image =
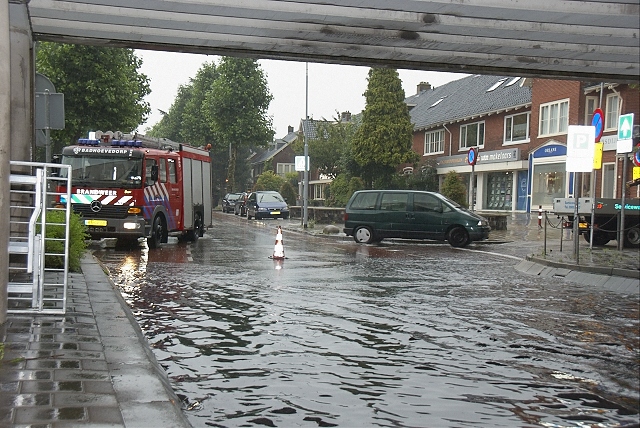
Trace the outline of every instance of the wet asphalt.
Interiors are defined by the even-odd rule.
[[[9,314],[7,322],[0,327],[3,346],[3,357],[0,362],[0,426],[95,427],[186,427],[191,426],[181,408],[182,404],[173,391],[165,373],[157,361],[125,301],[96,259],[88,253],[82,261],[82,273],[70,273],[67,315],[60,316],[33,316]],[[516,268],[522,272],[601,287],[628,295],[639,295],[638,269],[640,265],[637,250],[618,251],[614,248],[590,249],[586,243],[579,243],[580,252],[577,256],[572,250],[571,236],[564,243],[559,237],[565,237],[566,231],[554,230],[550,221],[547,231],[528,216],[515,216],[510,219],[506,231],[493,231],[491,241],[475,245],[480,249],[506,254],[516,259]],[[326,235],[328,239],[350,239],[339,233],[327,233],[323,225],[303,228],[299,220],[290,220],[282,225],[290,232]]]

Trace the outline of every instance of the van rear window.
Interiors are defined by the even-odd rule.
[[[378,193],[361,193],[357,194],[352,203],[350,208],[356,210],[371,210],[375,209],[376,202]]]

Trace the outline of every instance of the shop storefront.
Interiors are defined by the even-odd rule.
[[[510,148],[510,149],[491,151],[479,151],[478,160],[474,170],[474,190],[475,194],[474,205],[475,210],[490,211],[522,211],[526,210],[527,192],[527,161],[520,160],[520,148]],[[462,155],[450,156],[438,158],[438,175],[442,177],[452,170],[457,172],[463,179],[468,188],[472,169],[467,163],[467,154]]]

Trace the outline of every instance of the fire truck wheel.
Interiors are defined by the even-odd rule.
[[[150,236],[147,238],[149,248],[154,249],[159,247],[162,241],[162,237],[164,232],[163,229],[163,222],[160,216],[156,216],[153,222],[153,225]]]
[[[624,235],[624,245],[627,247],[636,247],[640,246],[640,226],[633,226],[626,231]]]
[[[192,242],[196,242],[199,237],[203,236],[204,232],[202,217],[201,213],[197,212],[194,215],[194,226],[193,230],[188,231],[187,236],[187,240]]]

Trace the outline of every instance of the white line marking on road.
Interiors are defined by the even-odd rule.
[[[522,259],[524,258],[515,256],[498,253],[486,251],[462,248],[456,248],[459,250],[464,251],[475,252],[485,254],[489,254],[502,257],[509,258],[516,260],[524,260]]]

